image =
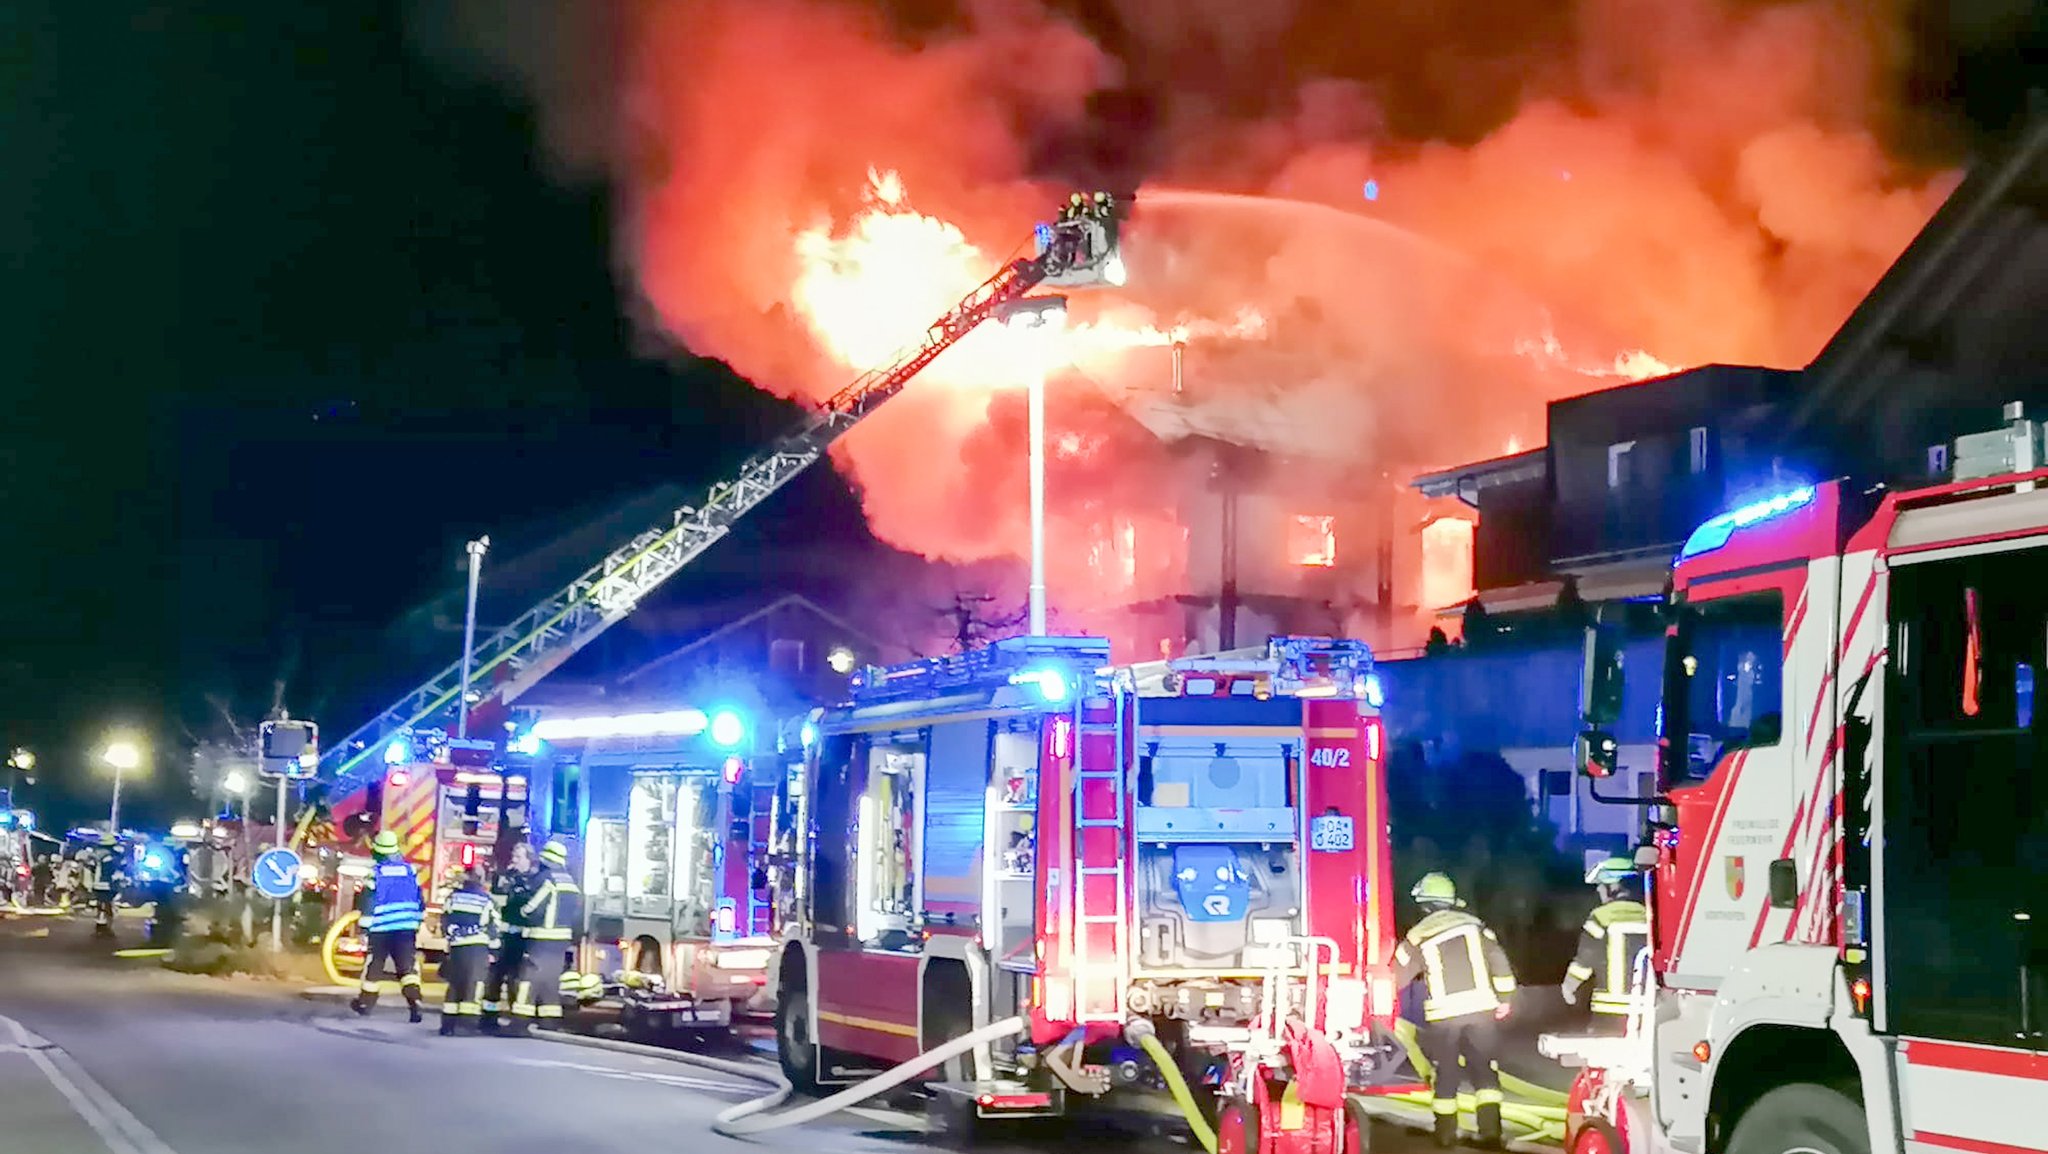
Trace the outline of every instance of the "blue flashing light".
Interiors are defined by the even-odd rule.
[[[819,734],[816,726],[813,722],[805,721],[802,725],[800,731],[800,740],[803,748],[810,749],[817,744]]]
[[[1806,486],[1737,508],[1712,518],[1697,528],[1686,541],[1679,555],[1679,562],[1724,547],[1737,530],[1788,514],[1811,504],[1816,494],[1813,486]]]
[[[399,765],[407,763],[411,758],[410,743],[403,737],[395,737],[385,748],[383,756],[386,765]]]
[[[1379,676],[1375,673],[1366,675],[1362,680],[1361,695],[1369,706],[1376,709],[1382,707],[1385,701],[1384,686]]]
[[[1034,238],[1038,251],[1042,253],[1050,249],[1053,241],[1054,231],[1049,223],[1041,222],[1034,225]]]
[[[1369,179],[1364,183],[1363,190],[1364,199],[1370,202],[1379,199],[1380,187],[1376,180]]]
[[[723,748],[734,748],[745,742],[747,728],[744,718],[736,711],[729,709],[721,709],[712,714],[708,723],[708,734],[713,743]]]
[[[1069,695],[1071,688],[1066,672],[1054,667],[1042,667],[1020,672],[1011,676],[1010,683],[1014,685],[1029,684],[1035,686],[1046,701],[1055,704],[1065,701]]]
[[[535,733],[529,731],[517,736],[510,744],[511,753],[531,757],[540,755],[544,742]]]
[[[22,830],[33,831],[38,827],[34,812],[24,810],[18,811],[19,825]]]
[[[168,864],[162,852],[153,848],[143,852],[141,863],[144,868],[153,872],[162,871],[167,868]]]
[[[0,810],[0,830],[12,828],[14,821],[14,815],[10,812],[6,810]]]

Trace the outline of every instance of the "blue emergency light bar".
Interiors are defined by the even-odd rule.
[[[1735,531],[1783,516],[1809,506],[1815,498],[1816,490],[1811,486],[1804,486],[1721,514],[1703,523],[1688,537],[1678,557],[1679,562],[1722,548],[1728,543]]]
[[[855,673],[850,680],[851,697],[856,705],[1012,684],[1034,684],[1050,704],[1068,700],[1092,673],[1109,665],[1109,642],[1104,637],[1011,637],[967,653],[889,667],[868,667]]]

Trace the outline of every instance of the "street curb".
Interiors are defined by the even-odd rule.
[[[307,987],[299,991],[299,997],[304,1000],[329,1003],[344,1003],[354,997],[357,991],[346,987],[334,986]]]

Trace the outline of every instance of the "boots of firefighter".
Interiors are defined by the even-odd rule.
[[[561,985],[566,965],[567,947],[565,942],[546,940],[532,943],[520,987],[521,997],[515,1001],[515,1014],[521,1001],[527,1005],[539,1029],[559,1029],[563,1023],[564,1009]]]
[[[1452,1148],[1457,1144],[1458,1134],[1458,1103],[1456,1097],[1447,1099],[1439,1098],[1433,1100],[1434,1122],[1433,1134],[1436,1145],[1442,1148]]]
[[[356,997],[350,1001],[349,1006],[357,1015],[366,1017],[370,1015],[374,1009],[378,998],[378,992],[374,983],[365,982],[361,987]]]
[[[1500,1091],[1490,1091],[1494,1096],[1492,1100],[1487,1100],[1488,1091],[1482,1091],[1475,1113],[1478,1147],[1489,1150],[1500,1150],[1503,1144],[1502,1117],[1502,1104],[1499,1097]]]

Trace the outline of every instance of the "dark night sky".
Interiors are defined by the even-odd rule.
[[[357,721],[369,646],[402,609],[452,585],[466,536],[628,495],[663,481],[701,482],[787,413],[713,364],[678,368],[637,360],[614,274],[605,189],[554,185],[541,173],[530,116],[496,88],[460,87],[407,51],[398,0],[129,4],[111,0],[17,0],[0,8],[0,303],[0,380],[11,403],[0,445],[0,511],[9,553],[0,582],[0,741],[35,745],[53,781],[87,793],[86,745],[115,723],[147,731],[160,752],[158,778],[182,779],[181,722],[204,724],[206,693],[227,694],[246,717],[267,706],[273,677],[289,679],[293,705],[316,700],[336,734]],[[1969,45],[1985,4],[1926,4],[1913,100],[1930,109],[1961,107],[1981,127],[2010,119],[2042,40]],[[852,520],[843,485],[816,475],[790,502]],[[406,669],[377,688],[395,691],[425,670]]]

